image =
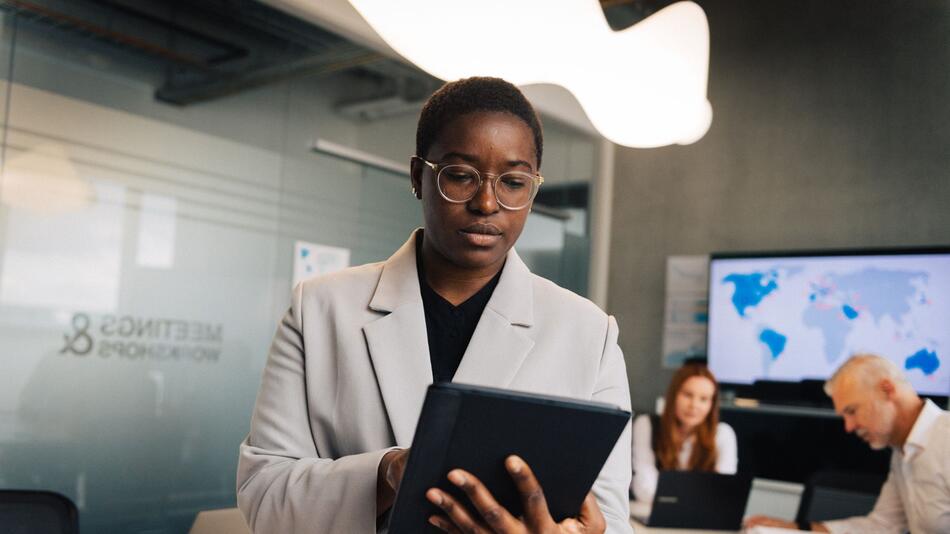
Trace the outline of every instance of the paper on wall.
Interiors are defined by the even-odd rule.
[[[293,286],[307,278],[337,271],[349,266],[350,255],[351,251],[349,249],[318,244],[301,241],[297,241],[295,245],[294,258]]]
[[[708,256],[671,256],[667,257],[666,280],[666,294],[663,339],[663,367],[668,368],[675,368],[680,366],[684,360],[696,357],[705,357],[708,314],[708,276],[709,260]]]

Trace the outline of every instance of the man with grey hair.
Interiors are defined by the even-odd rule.
[[[844,418],[845,431],[855,433],[875,449],[892,448],[890,471],[873,510],[868,516],[798,525],[794,523],[764,516],[754,516],[746,520],[745,527],[768,526],[836,533],[950,533],[950,413],[940,409],[931,401],[921,399],[898,367],[891,361],[876,355],[861,354],[850,357],[825,384],[825,391],[832,398],[836,412]]]

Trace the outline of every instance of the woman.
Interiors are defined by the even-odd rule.
[[[512,247],[520,234],[541,180],[542,132],[536,113],[517,88],[497,78],[472,78],[444,85],[424,105],[417,128],[415,156],[411,158],[411,192],[422,204],[425,225],[385,262],[360,266],[303,282],[295,288],[290,309],[280,323],[267,362],[248,437],[241,445],[238,472],[238,504],[255,532],[315,532],[370,533],[382,528],[398,487],[427,386],[436,379],[604,401],[628,409],[630,401],[622,354],[617,344],[617,323],[588,301],[529,272]],[[453,469],[447,477],[467,494],[479,513],[471,515],[449,495],[433,488],[425,496],[445,512],[429,520],[444,531],[552,532],[575,527],[577,532],[629,532],[627,491],[629,476],[629,428],[618,441],[577,518],[555,526],[529,467],[513,456],[505,464],[526,500],[524,521],[499,510],[490,494],[472,474]]]
[[[736,474],[738,459],[735,433],[729,425],[719,422],[718,384],[706,365],[701,363],[686,363],[674,374],[666,393],[662,416],[643,415],[636,417],[633,426],[633,478],[631,489],[637,501],[652,503],[660,470],[675,470],[713,471],[725,474]]]

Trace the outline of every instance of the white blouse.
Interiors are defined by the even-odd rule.
[[[637,501],[651,503],[655,494],[659,475],[652,446],[652,425],[648,415],[640,415],[634,419],[632,431],[632,452],[633,474],[631,489]],[[715,467],[716,472],[724,474],[735,474],[737,470],[738,459],[737,452],[737,441],[735,433],[727,423],[720,422],[717,428],[715,441],[718,455]],[[681,469],[685,469],[692,453],[694,438],[690,437],[682,445],[678,455],[678,462]]]

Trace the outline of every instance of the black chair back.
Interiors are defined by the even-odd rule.
[[[78,512],[71,500],[64,496],[53,492],[25,490],[0,490],[0,529],[5,534],[79,534]]]
[[[827,521],[868,514],[876,502],[886,477],[877,474],[835,471],[818,471],[809,478],[802,496],[796,518],[797,522]]]

